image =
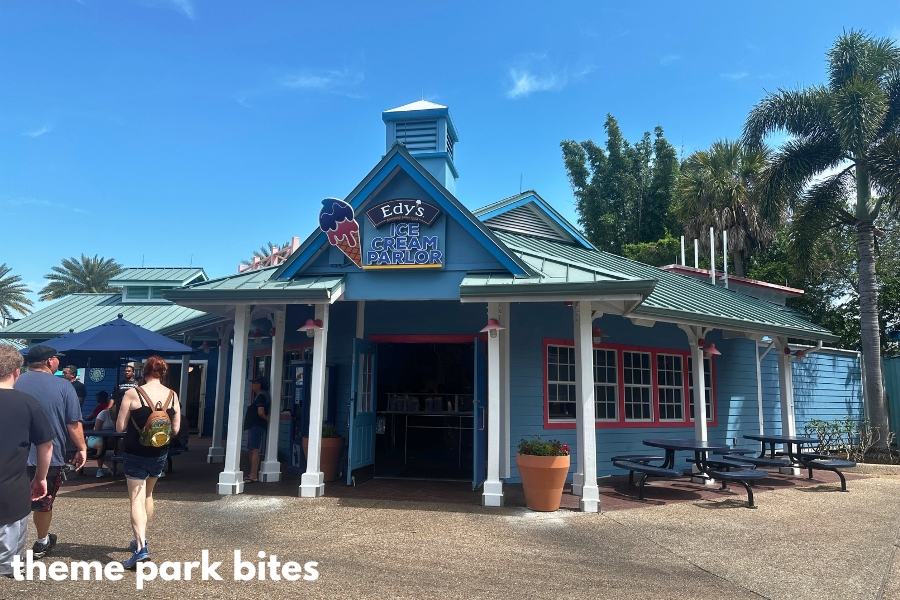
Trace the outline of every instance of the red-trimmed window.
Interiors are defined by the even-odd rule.
[[[547,374],[548,410],[551,419],[575,419],[576,415],[575,370],[574,347],[570,346],[553,346],[547,346]]]
[[[626,421],[653,421],[653,383],[651,363],[652,357],[651,352],[622,351],[624,394],[624,415]]]
[[[660,349],[603,343],[593,345],[593,370],[595,390],[595,419],[598,427],[690,426],[693,420],[693,394],[690,353],[684,350]],[[544,339],[545,378],[545,426],[551,428],[574,427],[576,414],[575,352],[573,342],[568,340]],[[714,363],[708,356],[704,361],[707,399],[707,419],[715,425]]]
[[[599,421],[610,421],[614,422],[618,420],[618,369],[617,352],[613,350],[594,348],[595,417]]]
[[[656,357],[657,369],[657,379],[659,414],[660,421],[684,421],[684,372],[683,368],[684,360],[683,356],[678,354],[668,354],[658,353]]]

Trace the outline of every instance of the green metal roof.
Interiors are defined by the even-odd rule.
[[[266,268],[248,271],[180,288],[171,289],[164,291],[165,297],[183,304],[187,303],[218,302],[242,302],[268,299],[302,301],[329,300],[338,292],[343,284],[343,275],[336,275],[305,277],[294,279],[270,279],[280,267],[274,266]]]
[[[127,268],[109,281],[110,285],[118,287],[131,284],[140,284],[144,285],[157,284],[170,284],[181,286],[200,278],[203,282],[209,279],[202,268],[141,268]]]
[[[538,238],[496,230],[495,235],[514,252],[524,259],[531,261],[536,257],[553,257],[542,259],[552,263],[559,262],[574,266],[578,269],[592,269],[613,277],[622,277],[640,280],[658,280],[652,292],[632,313],[633,316],[714,325],[721,328],[789,336],[815,340],[832,341],[839,339],[827,330],[810,322],[798,312],[782,306],[704,282],[693,277],[684,276],[608,253]]]
[[[0,338],[44,339],[61,335],[72,329],[77,333],[113,320],[120,314],[130,322],[164,335],[179,333],[186,329],[221,320],[220,317],[166,302],[152,303],[132,303],[122,302],[121,294],[75,294],[65,297],[0,330]]]

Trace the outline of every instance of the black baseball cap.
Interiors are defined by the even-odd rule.
[[[268,381],[266,377],[262,376],[258,376],[251,380],[251,383],[257,383],[264,387],[268,387]]]
[[[26,363],[35,363],[47,360],[55,356],[63,358],[64,354],[57,352],[57,350],[51,346],[44,344],[38,344],[30,348],[26,356]]]

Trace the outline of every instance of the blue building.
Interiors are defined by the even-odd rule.
[[[838,338],[784,306],[784,298],[798,291],[734,277],[730,284],[686,266],[660,269],[600,251],[535,192],[528,191],[471,212],[455,195],[457,134],[447,107],[421,101],[382,113],[387,133],[386,154],[344,200],[326,199],[319,208],[320,226],[280,265],[165,290],[165,297],[178,305],[220,317],[235,337],[229,370],[219,370],[209,462],[225,462],[217,487],[220,494],[241,493],[240,444],[247,379],[260,373],[269,377],[285,408],[291,410],[295,378],[307,377],[309,454],[298,493],[310,498],[324,493],[320,456],[322,422],[331,421],[348,442],[343,467],[348,482],[372,476],[470,478],[488,506],[503,504],[503,483],[519,480],[514,460],[518,439],[535,435],[562,440],[573,449],[571,481],[585,511],[599,510],[597,476],[614,473],[610,456],[640,449],[646,437],[693,437],[743,445],[742,434],[779,431],[794,434],[807,419],[859,415],[862,407],[858,355],[822,347]],[[272,418],[261,480],[279,480],[283,469],[276,452],[290,428]]]

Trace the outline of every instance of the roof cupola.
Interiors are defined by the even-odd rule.
[[[382,118],[386,126],[386,151],[389,151],[395,142],[403,143],[411,155],[450,192],[455,195],[455,182],[458,175],[454,162],[455,145],[458,140],[457,134],[447,107],[423,100],[382,112]]]

